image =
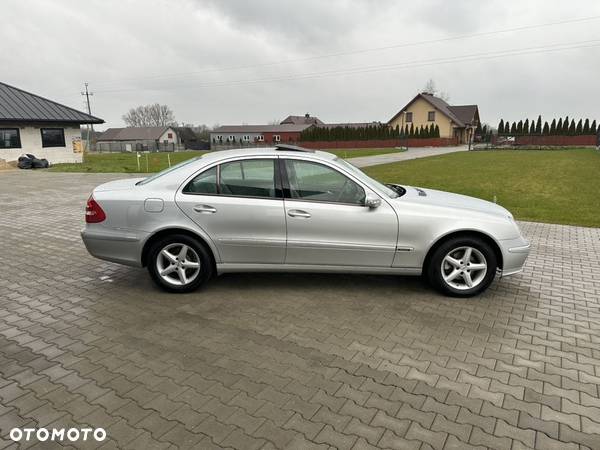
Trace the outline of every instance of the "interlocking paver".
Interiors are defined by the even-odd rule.
[[[126,175],[13,172],[0,175],[0,345],[0,437],[12,427],[28,424],[76,424],[106,427],[109,437],[104,448],[141,448],[325,448],[329,445],[345,448],[528,448],[598,448],[600,431],[600,351],[596,350],[600,340],[600,229],[528,223],[519,224],[533,245],[524,273],[496,281],[484,295],[473,299],[449,300],[422,286],[418,279],[348,275],[223,275],[199,292],[178,297],[156,290],[144,271],[95,260],[86,253],[79,237],[83,206],[92,186]],[[23,277],[23,273],[35,273],[35,282]],[[13,443],[3,440],[0,448]]]

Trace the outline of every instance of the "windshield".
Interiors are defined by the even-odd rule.
[[[200,157],[195,157],[190,159],[183,161],[169,168],[163,170],[135,184],[144,185],[153,181],[162,176],[172,172],[182,167],[200,159]]]
[[[336,158],[335,161],[342,166],[352,172],[364,181],[375,186],[389,197],[391,198],[395,198],[399,197],[398,192],[372,178],[367,175],[361,170],[350,163],[340,158]]]

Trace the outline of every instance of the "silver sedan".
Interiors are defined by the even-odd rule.
[[[497,274],[504,276],[521,271],[530,247],[509,212],[499,205],[478,199],[429,189],[380,183],[345,161],[329,153],[282,145],[277,148],[232,150],[208,153],[146,178],[117,180],[94,188],[86,209],[86,226],[81,235],[89,252],[98,258],[136,267],[147,267],[152,278],[160,287],[173,292],[189,292],[199,287],[216,273],[259,271],[369,273],[380,274],[424,275],[431,285],[447,295],[465,297],[480,293],[490,285]]]

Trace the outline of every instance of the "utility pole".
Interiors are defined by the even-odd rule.
[[[93,96],[93,93],[88,91],[88,83],[86,82],[84,83],[85,87],[85,92],[81,92],[81,96],[82,95],[86,97],[87,110],[89,115],[91,115],[91,109],[89,96]],[[92,131],[94,131],[93,126],[93,124],[87,124],[87,144],[86,146],[88,151],[90,150],[90,146],[91,140],[90,136]],[[90,133],[90,129],[91,127],[91,131]]]

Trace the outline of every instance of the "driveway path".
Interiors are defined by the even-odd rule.
[[[104,427],[109,437],[103,442],[62,442],[66,447],[116,449],[209,449],[225,447],[240,449],[359,449],[382,448],[419,449],[600,449],[600,229],[520,222],[525,236],[532,241],[532,252],[523,273],[497,280],[485,294],[471,299],[447,299],[411,277],[307,274],[225,274],[213,280],[199,292],[182,295],[167,294],[153,286],[146,271],[97,260],[87,254],[79,236],[87,197],[93,186],[125,175],[107,174],[67,174],[19,171],[0,175],[0,449],[25,448],[8,439],[12,427],[37,428]],[[62,449],[57,442],[28,442],[36,449]]]
[[[351,158],[347,160],[357,167],[364,167],[390,163],[421,158],[440,155],[462,151],[467,151],[467,146],[459,146],[455,147],[430,147],[410,148],[405,152],[394,153],[370,156]]]

